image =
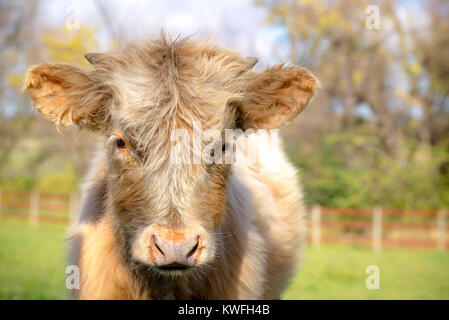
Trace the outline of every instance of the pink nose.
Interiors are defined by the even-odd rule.
[[[157,267],[164,270],[182,269],[186,269],[195,265],[199,254],[199,250],[200,236],[188,236],[185,234],[181,234],[172,232],[168,238],[166,234],[155,234],[151,235],[150,256]]]

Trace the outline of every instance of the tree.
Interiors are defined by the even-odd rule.
[[[398,198],[409,199],[420,195],[424,197],[419,205],[436,206],[439,200],[446,204],[448,199],[443,195],[445,187],[449,186],[449,154],[440,148],[448,148],[449,119],[448,86],[449,41],[447,36],[449,29],[449,3],[437,0],[419,3],[421,20],[429,21],[427,25],[417,24],[410,18],[399,15],[399,11],[412,15],[412,9],[402,1],[385,0],[381,2],[346,0],[335,1],[321,0],[311,1],[307,0],[293,1],[262,0],[257,2],[270,10],[266,22],[282,27],[286,33],[285,42],[290,49],[289,61],[295,64],[303,64],[317,74],[322,83],[322,90],[308,112],[308,118],[300,117],[286,132],[291,141],[301,141],[298,147],[290,144],[291,154],[296,155],[296,148],[300,148],[304,156],[295,156],[296,161],[311,171],[304,170],[307,179],[306,186],[314,201],[330,203],[349,197],[350,190],[358,189],[357,194],[358,199],[352,205],[371,202],[363,194],[383,194],[377,198],[398,207],[402,200],[394,200],[388,196],[396,189]],[[329,138],[342,136],[353,137],[362,136],[367,142],[373,134],[379,143],[369,144],[373,151],[352,147],[353,139],[347,139],[336,145],[328,146]],[[367,7],[374,4],[380,9],[380,29],[366,28]],[[415,179],[416,185],[411,185],[410,176]],[[373,177],[369,184],[363,177]],[[407,202],[418,204],[416,199]],[[316,158],[319,154],[324,158],[320,160]]]

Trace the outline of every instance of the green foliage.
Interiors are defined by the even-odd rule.
[[[446,16],[439,13],[448,11],[447,1],[423,2],[418,7],[430,20],[425,32],[417,32],[422,27],[407,28],[400,17],[400,12],[411,12],[412,8],[404,1],[381,1],[376,4],[382,15],[379,29],[374,32],[364,23],[369,21],[366,11],[369,1],[345,1],[305,0],[293,1],[257,0],[256,3],[268,9],[267,23],[282,28],[286,35],[278,40],[289,49],[290,63],[307,66],[315,73],[322,83],[321,89],[315,101],[310,107],[316,110],[308,113],[308,119],[298,126],[289,137],[292,142],[289,148],[290,154],[296,164],[303,168],[302,179],[309,202],[333,206],[354,207],[366,207],[376,205],[398,208],[433,208],[449,206],[449,195],[448,85],[448,54],[442,54],[449,51],[447,36],[448,26]],[[303,136],[312,137],[314,142],[300,140]],[[395,37],[394,45],[389,41]]]
[[[31,189],[33,184],[33,180],[31,177],[27,176],[16,176],[16,177],[12,179],[9,183],[3,183],[2,186],[4,188],[10,190],[22,191]]]
[[[79,179],[73,168],[73,166],[67,163],[61,170],[53,171],[48,172],[39,178],[37,182],[37,189],[42,192],[53,193],[71,193],[76,192]]]
[[[311,203],[317,203],[328,206],[347,207],[363,207],[379,205],[394,208],[436,208],[449,206],[448,188],[449,184],[449,175],[442,175],[440,168],[449,161],[449,153],[436,147],[430,148],[421,144],[408,142],[403,146],[409,155],[407,159],[400,160],[382,151],[379,139],[374,132],[365,131],[361,132],[348,132],[331,134],[326,137],[317,145],[312,147],[298,141],[287,148],[292,159],[301,169],[301,176],[306,194],[306,199]]]
[[[36,156],[35,152],[30,151],[26,152],[22,150],[17,150],[11,156],[11,160],[7,164],[9,170],[2,172],[0,179],[0,188],[8,190],[27,191],[34,189],[41,192],[52,193],[77,193],[80,180],[80,176],[76,172],[72,163],[63,158],[57,154],[52,155],[51,157],[42,159]]]

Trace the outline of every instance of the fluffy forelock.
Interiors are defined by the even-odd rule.
[[[156,40],[136,41],[120,51],[104,55],[95,68],[104,75],[105,82],[112,91],[114,98],[112,109],[113,128],[118,127],[136,142],[141,150],[150,150],[161,159],[160,155],[169,153],[170,134],[175,129],[183,128],[191,131],[193,122],[200,121],[203,130],[214,128],[222,131],[232,119],[226,109],[229,99],[239,98],[252,74],[247,65],[244,57],[237,52],[219,47],[209,42],[202,42],[190,38],[172,39],[164,35]]]

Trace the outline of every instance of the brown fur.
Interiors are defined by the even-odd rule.
[[[264,137],[256,137],[257,155],[256,163],[240,162],[233,165],[215,163],[177,164],[170,162],[170,154],[176,144],[171,135],[175,129],[184,129],[191,138],[194,134],[194,122],[200,123],[203,130],[213,129],[222,136],[226,128],[277,128],[289,121],[305,108],[316,91],[318,80],[306,70],[295,66],[284,67],[280,65],[258,72],[251,70],[252,65],[238,53],[191,39],[170,40],[163,37],[159,40],[138,42],[117,53],[87,56],[94,69],[84,70],[70,65],[47,63],[32,67],[27,75],[25,86],[36,108],[58,125],[74,125],[103,133],[105,138],[84,185],[80,214],[71,229],[72,239],[70,263],[78,265],[81,271],[81,287],[76,297],[86,299],[256,299],[279,298],[294,272],[304,232],[302,198],[294,167],[288,162],[278,140],[272,145]],[[200,240],[195,265],[191,270],[162,273],[154,268],[155,260],[150,239],[152,233],[163,233],[167,239],[181,241],[189,234],[198,235]],[[238,140],[236,152],[244,150],[248,137]],[[190,143],[182,146],[193,155],[199,151]],[[118,139],[126,141],[126,147],[116,148]]]

